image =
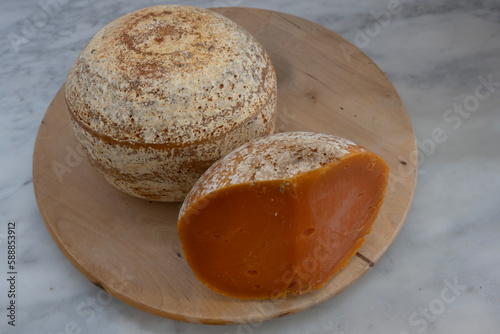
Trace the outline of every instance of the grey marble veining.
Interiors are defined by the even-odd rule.
[[[500,326],[500,98],[500,4],[497,0],[473,1],[378,0],[332,1],[328,0],[292,1],[196,0],[182,3],[201,7],[232,6],[256,7],[282,11],[314,21],[342,35],[371,57],[392,81],[408,109],[420,147],[420,162],[417,188],[412,209],[401,233],[383,258],[358,282],[332,300],[302,312],[260,324],[240,326],[207,326],[184,323],[152,316],[113,299],[89,307],[101,291],[84,278],[59,251],[47,231],[39,214],[33,191],[31,171],[33,146],[40,122],[50,102],[65,80],[68,70],[81,49],[99,29],[113,19],[136,9],[170,1],[52,0],[0,1],[0,109],[2,120],[0,124],[0,273],[0,333],[7,333],[285,333],[411,333],[498,333]],[[17,327],[8,326],[6,317],[7,287],[6,250],[8,221],[16,221],[18,238]],[[437,141],[432,134],[440,128],[446,134]]]

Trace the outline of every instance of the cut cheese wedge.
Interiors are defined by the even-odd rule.
[[[179,215],[178,230],[185,258],[199,280],[212,289],[226,296],[248,299],[263,299],[284,297],[287,293],[300,294],[323,287],[338,271],[344,267],[364,242],[364,236],[369,233],[380,209],[387,186],[389,171],[387,164],[374,153],[345,139],[329,135],[301,132],[290,132],[278,134],[253,141],[237,149],[211,166],[195,185],[184,202]]]

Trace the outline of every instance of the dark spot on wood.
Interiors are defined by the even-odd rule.
[[[182,257],[180,253],[177,253],[177,255],[180,259]]]
[[[357,251],[355,255],[357,256],[361,259],[367,263],[370,268],[374,266],[374,262],[372,261],[362,254],[358,252]]]
[[[105,290],[103,286],[98,282],[92,282],[95,286],[103,290]]]
[[[342,107],[339,108],[342,110],[344,110],[344,108]]]
[[[404,161],[400,161],[400,162],[402,165],[406,165],[408,164]]]
[[[286,312],[284,313],[279,315],[278,317],[282,317],[293,313],[291,312]]]

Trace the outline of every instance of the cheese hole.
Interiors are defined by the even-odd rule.
[[[220,238],[221,236],[217,234],[213,235],[214,238]]]
[[[258,273],[258,271],[254,270],[248,270],[247,273],[248,275],[253,276],[257,275]]]
[[[260,288],[260,285],[255,285],[255,288],[258,288],[256,289]]]
[[[310,236],[315,232],[315,228],[310,228],[308,229],[303,232],[303,236],[305,237],[309,237]]]
[[[358,195],[358,197],[362,197],[363,195],[363,193],[361,191]]]

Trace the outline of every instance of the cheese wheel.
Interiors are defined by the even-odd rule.
[[[364,236],[369,233],[380,209],[387,186],[389,171],[387,164],[374,153],[345,139],[329,135],[301,132],[289,132],[257,139],[235,150],[211,166],[196,184],[186,198],[179,213],[178,230],[185,258],[197,277],[210,288],[224,295],[246,299],[262,299],[284,297],[287,293],[300,294],[323,287],[338,271],[344,267],[364,242]]]
[[[65,87],[65,96],[72,125],[79,141],[87,151],[90,162],[113,186],[131,195],[150,200],[167,201],[182,201],[196,180],[213,162],[249,140],[272,133],[276,116],[276,75],[268,55],[259,43],[245,30],[230,20],[209,10],[180,5],[162,5],[138,10],[117,19],[106,26],[95,35],[81,52],[70,70]]]

